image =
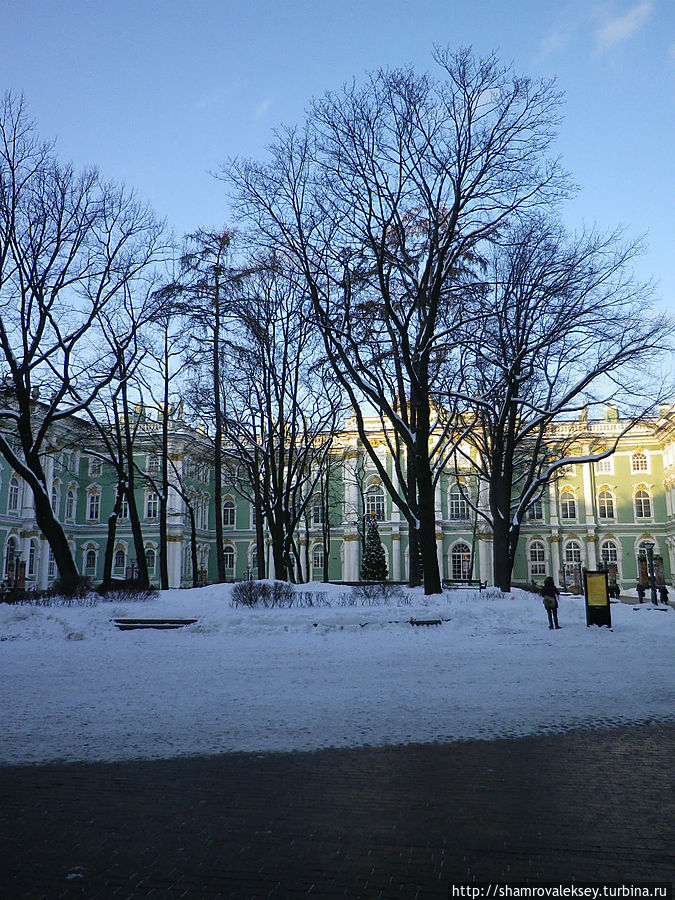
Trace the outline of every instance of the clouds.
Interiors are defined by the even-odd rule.
[[[599,52],[606,52],[614,46],[627,40],[634,36],[647,20],[653,11],[653,3],[649,0],[641,0],[623,15],[608,17],[601,24],[596,35],[596,46]]]
[[[607,2],[591,5],[583,0],[573,0],[558,8],[556,17],[540,43],[540,53],[545,57],[561,52],[573,47],[578,51],[583,45],[585,36],[589,40],[596,53],[604,54],[635,37],[648,21],[655,9],[655,0],[640,0],[627,8],[625,2]]]

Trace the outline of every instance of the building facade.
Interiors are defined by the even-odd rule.
[[[638,581],[645,578],[645,545],[652,543],[658,579],[672,585],[675,568],[675,441],[668,411],[663,409],[660,416],[628,429],[612,415],[599,422],[555,425],[562,438],[573,427],[579,435],[575,452],[578,457],[620,438],[616,451],[601,461],[569,465],[551,482],[542,498],[531,506],[523,524],[513,577],[514,583],[541,582],[547,574],[568,587],[579,588],[582,567],[593,569],[604,562],[625,592],[634,592]],[[335,443],[332,490],[335,501],[329,506],[310,497],[303,533],[298,535],[299,580],[322,580],[326,546],[330,581],[359,581],[362,552],[361,527],[365,513],[377,518],[390,580],[406,581],[409,570],[407,525],[382,484],[374,465],[361,446],[350,419]],[[116,500],[117,480],[113,467],[89,446],[85,429],[77,440],[65,434],[49,446],[44,461],[53,510],[63,525],[80,572],[95,582],[102,577],[109,518]],[[214,470],[207,440],[177,418],[171,421],[169,452],[171,483],[168,498],[168,568],[171,587],[190,586],[193,582],[191,542],[195,537],[199,583],[216,580]],[[443,579],[493,581],[491,532],[466,498],[481,505],[481,486],[468,463],[466,469],[442,475],[436,490],[437,552]],[[27,587],[46,589],[58,575],[47,543],[36,526],[32,492],[15,471],[0,458],[0,539],[3,582],[11,584],[21,571]],[[160,421],[147,415],[137,439],[137,505],[141,516],[146,560],[152,582],[159,582],[159,496],[156,484],[161,462],[156,450]],[[225,565],[228,581],[257,575],[258,567],[254,507],[226,480],[221,508]],[[114,543],[113,578],[131,577],[137,564],[127,510],[123,504]],[[390,477],[396,478],[384,439],[377,452]],[[271,548],[265,566],[269,578],[274,576]],[[329,539],[325,538],[325,514],[329,517]]]

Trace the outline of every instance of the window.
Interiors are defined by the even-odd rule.
[[[636,492],[634,497],[635,513],[636,518],[641,519],[646,519],[651,518],[652,513],[651,508],[651,499],[649,493],[645,490],[641,489]]]
[[[611,564],[618,565],[618,550],[617,545],[614,541],[608,540],[601,544],[600,553],[602,561],[606,564]]]
[[[322,545],[315,545],[312,552],[312,565],[313,569],[323,570],[324,562],[324,549]]]
[[[319,526],[323,524],[324,520],[324,515],[323,502],[321,497],[319,497],[314,499],[312,506],[312,525]]]
[[[614,498],[610,491],[606,490],[601,490],[598,496],[598,509],[599,517],[605,519],[614,519]]]
[[[35,541],[31,540],[29,548],[29,554],[27,572],[27,576],[33,578],[36,574],[37,549]]]
[[[543,520],[544,515],[543,512],[543,502],[540,500],[536,500],[528,507],[527,514],[527,519],[530,521],[538,521]]]
[[[56,569],[55,560],[53,552],[51,548],[49,548],[48,563],[48,577],[53,578],[56,573]]]
[[[115,551],[114,560],[113,564],[115,569],[120,570],[124,569],[126,564],[126,554],[124,548],[120,548]]]
[[[147,472],[151,474],[155,474],[159,472],[159,457],[155,454],[149,454],[147,458]]]
[[[230,545],[225,545],[224,550],[224,563],[225,569],[229,570],[233,570],[235,562],[235,553],[234,548]]]
[[[223,527],[234,527],[235,523],[235,502],[231,499],[226,499],[223,504]]]
[[[581,549],[580,544],[576,541],[570,541],[565,545],[564,556],[565,565],[573,566],[581,562]]]
[[[85,559],[85,568],[88,573],[94,572],[96,568],[96,551],[92,549],[86,550]]]
[[[365,496],[366,506],[366,515],[373,515],[377,521],[384,521],[385,515],[385,511],[384,490],[378,485],[371,485],[368,489]]]
[[[126,496],[122,490],[122,496],[119,515],[119,519],[128,519],[129,515],[129,507],[128,500]],[[116,498],[120,498],[119,497],[121,490],[119,484],[117,490]]]
[[[77,468],[76,461],[76,457],[74,452],[70,451],[65,451],[63,454],[63,468],[69,473],[74,474]]]
[[[51,504],[54,515],[58,517],[60,505],[60,482],[56,478],[52,484],[51,497]]]
[[[469,517],[469,508],[466,500],[463,495],[459,485],[453,485],[449,494],[449,516],[451,520],[467,520]]]
[[[609,456],[595,462],[594,467],[596,474],[613,474],[613,458]]]
[[[146,548],[145,553],[146,563],[149,574],[154,574],[156,563],[156,552],[154,548]]]
[[[250,521],[251,525],[249,526],[253,529],[255,529],[257,524],[257,512],[255,504],[251,504],[250,511]]]
[[[158,517],[159,505],[159,498],[157,493],[153,491],[148,493],[146,499],[146,519],[154,519]]]
[[[17,537],[10,537],[6,545],[4,568],[4,578],[8,580],[10,573],[14,579],[16,573],[15,567],[16,565],[16,559],[19,554],[19,542]]]
[[[74,517],[75,507],[75,495],[72,488],[68,490],[66,497],[65,517],[67,521],[71,521]]]
[[[94,457],[90,457],[89,462],[89,475],[92,477],[99,477],[102,473],[102,461],[98,458]]]
[[[631,472],[634,473],[648,471],[648,462],[646,454],[640,451],[636,451],[631,457]]]
[[[253,545],[250,550],[249,556],[250,560],[250,568],[251,572],[257,576],[258,572],[258,555],[257,546]]]
[[[451,577],[455,580],[466,580],[470,578],[471,564],[471,554],[469,546],[465,543],[461,542],[454,545],[451,552]]]
[[[576,500],[574,494],[570,491],[564,491],[561,495],[561,518],[567,520],[572,520],[576,519]]]
[[[546,574],[545,561],[545,547],[542,541],[532,541],[529,548],[530,574],[532,577],[537,576],[542,576]]]
[[[10,480],[9,484],[8,501],[8,512],[11,514],[18,514],[19,510],[20,487],[18,477],[13,475]]]
[[[98,521],[100,514],[100,492],[94,491],[89,493],[88,500],[88,509],[87,518],[91,521]]]

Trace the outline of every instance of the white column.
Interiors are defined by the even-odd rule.
[[[299,542],[300,570],[302,583],[307,582],[308,578],[307,568],[306,549],[307,544],[305,540],[301,539]]]
[[[345,546],[345,581],[355,581],[359,580],[358,565],[358,555],[359,543],[358,536],[349,534],[344,536]]]
[[[436,540],[437,556],[440,576],[441,580],[445,577],[444,573],[443,550],[443,534],[437,531],[436,536]]]
[[[492,540],[483,534],[478,534],[479,579],[485,581],[491,584],[495,584],[492,569]]]
[[[275,580],[276,574],[274,558],[272,546],[272,542],[268,540],[268,555],[267,578],[270,580]]]
[[[180,536],[170,535],[167,540],[167,565],[169,584],[170,588],[177,588],[181,586],[181,576],[183,552],[183,542]]]
[[[400,533],[396,531],[392,533],[392,571],[391,576],[394,581],[401,581],[401,546]]]
[[[586,525],[595,526],[594,507],[594,502],[591,475],[591,463],[581,464],[582,472],[582,485],[583,483]],[[589,448],[584,447],[584,453],[588,452]]]

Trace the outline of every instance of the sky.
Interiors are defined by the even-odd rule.
[[[40,607],[0,604],[0,763],[155,758],[243,751],[255,752],[309,750],[327,747],[483,740],[592,728],[675,720],[674,646],[675,609],[662,605],[611,604],[612,629],[586,626],[583,596],[561,595],[559,612],[560,630],[550,630],[540,596],[518,591],[457,589],[425,599],[421,589],[404,590],[387,605],[362,606],[344,586],[314,583],[298,586],[292,608],[233,608],[232,585],[212,585],[197,589],[164,591],[147,603],[100,602],[95,606]],[[118,630],[111,620],[118,618],[197,618],[197,623],[177,630]],[[442,624],[412,627],[409,620],[440,620]]]
[[[479,56],[493,51],[520,74],[547,79],[554,77],[565,96],[564,117],[556,149],[580,190],[564,212],[570,228],[594,223],[604,231],[622,224],[630,237],[645,235],[646,252],[637,265],[638,276],[656,281],[656,296],[667,309],[675,305],[675,267],[673,209],[675,197],[675,4],[670,0],[402,0],[289,0],[250,0],[244,3],[192,0],[0,0],[0,89],[23,94],[43,138],[57,139],[58,154],[79,166],[96,164],[105,176],[123,182],[156,209],[178,237],[198,229],[234,225],[223,186],[212,175],[231,156],[262,158],[276,127],[300,123],[310,99],[377,68],[412,64],[419,70],[432,70],[432,45],[471,46]]]

